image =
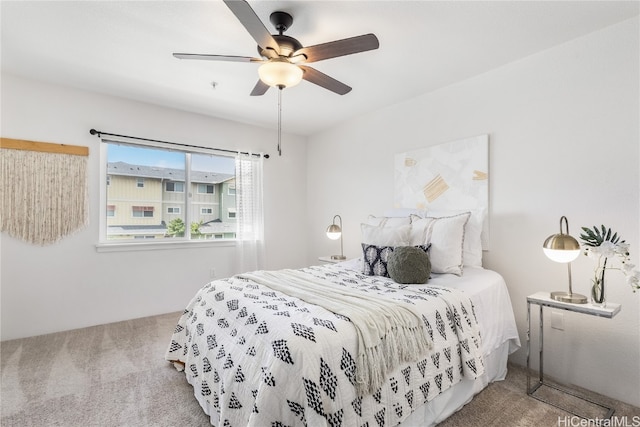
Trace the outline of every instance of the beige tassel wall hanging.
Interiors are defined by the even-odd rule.
[[[88,147],[0,138],[0,231],[6,232],[11,236],[33,244],[44,245],[53,243],[85,226],[88,222],[88,196],[87,167]]]

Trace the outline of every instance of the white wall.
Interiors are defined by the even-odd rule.
[[[359,257],[359,224],[369,214],[380,214],[393,205],[394,154],[478,134],[490,133],[490,171],[491,249],[484,257],[485,266],[501,273],[507,281],[524,349],[511,356],[516,363],[525,364],[526,296],[538,291],[567,290],[566,266],[548,261],[540,249],[545,237],[558,232],[560,215],[568,215],[571,233],[578,238],[580,227],[604,224],[615,229],[630,243],[634,262],[640,265],[639,86],[639,24],[636,18],[432,93],[368,114],[308,139],[308,209],[310,216],[309,261],[338,250],[335,242],[324,238],[324,230],[335,213],[343,215],[346,255]],[[622,303],[622,312],[611,320],[564,312],[564,330],[546,330],[545,373],[640,407],[640,293],[633,294],[619,272],[609,272],[608,300]],[[587,293],[594,264],[584,256],[573,263],[574,292]],[[394,90],[391,82],[380,90]]]
[[[209,281],[209,270],[215,267],[218,278],[233,275],[233,247],[163,250],[136,252],[97,253],[95,247],[98,240],[99,182],[99,139],[89,134],[91,128],[113,133],[222,148],[261,151],[271,154],[264,167],[266,268],[302,267],[307,260],[306,249],[306,142],[302,137],[283,135],[284,155],[279,157],[276,151],[277,136],[275,132],[241,124],[33,81],[9,75],[2,75],[1,133],[3,137],[86,146],[90,147],[89,168],[90,222],[88,227],[50,246],[39,247],[24,243],[4,233],[0,235],[0,260],[1,336],[3,340],[182,310],[200,287]]]

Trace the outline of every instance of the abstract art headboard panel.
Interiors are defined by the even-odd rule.
[[[482,247],[487,251],[489,239],[489,220],[488,149],[489,135],[479,135],[408,152],[400,153],[395,156],[395,191],[394,208],[410,208],[424,210],[471,210],[484,216],[482,239]]]

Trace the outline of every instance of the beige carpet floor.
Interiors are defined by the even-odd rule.
[[[0,426],[206,426],[211,424],[194,398],[192,389],[181,372],[176,371],[163,357],[179,313],[156,316],[23,339],[1,342],[0,348],[1,387]],[[443,427],[501,426],[566,426],[582,424],[558,423],[569,414],[528,397],[525,392],[526,377],[524,368],[510,365],[507,380],[492,384],[461,410],[439,425]],[[615,416],[629,426],[640,426],[640,409],[601,397],[616,408]]]

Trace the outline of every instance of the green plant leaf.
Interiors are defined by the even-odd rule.
[[[625,241],[621,240],[621,236],[620,236],[610,228],[606,228],[603,224],[600,227],[594,226],[591,228],[581,227],[584,233],[580,235],[580,238],[586,246],[596,247],[601,245],[604,241],[613,243],[611,244],[625,243]]]
[[[588,228],[584,227],[582,227],[582,228],[586,235],[587,239],[591,239],[595,240],[596,238],[596,236],[592,230]]]

